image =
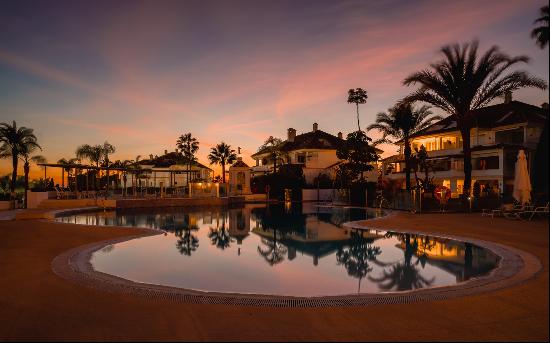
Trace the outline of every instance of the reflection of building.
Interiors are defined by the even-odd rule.
[[[411,238],[411,245],[416,247],[415,255],[418,257],[425,256],[428,263],[444,270],[456,276],[458,282],[469,279],[469,275],[475,274],[479,275],[494,268],[498,263],[498,256],[487,250],[478,247],[463,243],[445,239],[429,238]],[[404,240],[398,245],[401,249],[406,250],[406,245]]]
[[[548,104],[544,104],[540,107],[513,100],[509,94],[503,103],[482,108],[472,112],[475,124],[470,133],[470,142],[472,149],[472,185],[478,180],[483,188],[486,184],[495,191],[512,191],[516,159],[519,149],[525,150],[531,162],[533,155],[528,153],[535,150],[545,122],[548,117]],[[454,197],[462,192],[464,182],[462,140],[456,121],[452,117],[448,117],[411,136],[411,147],[413,151],[423,145],[427,151],[435,173],[430,171],[436,183],[450,188]],[[382,161],[383,177],[394,179],[404,179],[404,147],[401,141],[399,154],[387,158]]]
[[[268,228],[263,228],[259,222],[252,230],[252,232],[270,241],[276,240],[287,248],[287,256],[288,260],[293,260],[297,253],[313,257],[313,264],[317,265],[319,259],[333,254],[337,251],[349,245],[351,238],[352,230],[342,228],[335,224],[328,221],[321,220],[317,215],[301,215],[305,218],[303,227],[292,230],[276,230]],[[374,239],[382,238],[384,234],[364,229],[363,234],[364,239]]]
[[[345,142],[340,131],[336,136],[318,129],[318,124],[314,122],[312,131],[297,135],[295,129],[289,127],[287,138],[278,148],[286,155],[283,161],[277,161],[277,164],[285,163],[301,165],[307,183],[312,184],[315,178],[321,174],[325,174],[333,177],[336,171],[336,167],[342,162],[336,155],[337,148]],[[267,149],[264,149],[250,156],[256,161],[256,165],[251,169],[254,176],[273,172],[274,162],[273,158]],[[365,177],[372,181],[376,181],[378,176],[377,166],[373,171],[365,172]],[[377,153],[381,154],[382,150],[376,149]]]
[[[249,235],[251,214],[250,209],[243,208],[241,209],[231,209],[228,211],[229,217],[229,227],[228,231],[231,237],[233,237],[237,240],[237,244],[241,244],[243,239]]]

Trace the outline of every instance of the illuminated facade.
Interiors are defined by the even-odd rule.
[[[509,94],[504,103],[486,107],[473,112],[474,120],[476,124],[472,129],[470,135],[470,142],[472,150],[472,186],[477,180],[482,188],[489,187],[496,193],[508,192],[512,191],[516,157],[520,149],[524,149],[527,155],[530,167],[537,144],[548,116],[548,103],[539,107],[512,100]],[[463,164],[462,139],[455,120],[448,117],[411,137],[411,148],[414,154],[415,149],[423,145],[426,149],[433,168],[428,174],[433,177],[436,184],[443,185],[451,189],[453,197],[457,197],[463,190],[464,179]],[[382,161],[382,171],[383,177],[391,179],[405,179],[404,146],[401,141],[399,154],[387,158]]]

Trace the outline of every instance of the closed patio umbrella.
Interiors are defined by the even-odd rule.
[[[515,176],[514,183],[513,196],[519,203],[524,204],[530,202],[531,198],[531,186],[529,173],[527,167],[527,163],[526,156],[524,150],[520,150],[518,154],[517,159],[515,166]]]

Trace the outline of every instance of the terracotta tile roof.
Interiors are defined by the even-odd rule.
[[[498,104],[486,107],[473,111],[474,118],[476,119],[476,127],[485,128],[491,128],[528,122],[533,123],[543,123],[548,117],[548,111],[540,107],[528,104],[518,101],[510,101],[512,102]],[[424,130],[410,137],[415,137],[453,131],[458,131],[456,121],[450,116],[435,123]]]
[[[234,163],[231,167],[240,168],[250,168],[244,161],[240,160],[238,160],[238,161]]]
[[[301,134],[296,136],[293,142],[286,140],[281,143],[281,150],[287,152],[302,149],[332,150],[338,149],[337,148],[346,141],[321,130],[317,130]],[[250,156],[252,157],[263,154],[268,152],[268,149],[263,149]],[[383,151],[377,148],[375,148],[378,154],[381,154]]]

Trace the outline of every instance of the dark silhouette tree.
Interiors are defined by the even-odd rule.
[[[274,164],[273,171],[275,174],[277,171],[277,165],[278,161],[283,162],[284,157],[286,157],[286,154],[281,148],[283,142],[280,138],[276,138],[272,136],[266,139],[264,143],[259,147],[258,151],[262,151],[262,150],[266,151],[269,155]]]
[[[185,160],[187,165],[187,186],[189,186],[191,165],[197,161],[195,154],[199,149],[199,143],[197,139],[193,137],[191,133],[187,133],[180,136],[176,143],[177,148],[179,149]]]
[[[237,156],[235,150],[231,149],[231,146],[223,142],[222,142],[213,147],[212,147],[208,158],[211,164],[217,164],[221,165],[222,169],[222,180],[224,184],[226,182],[225,173],[225,165],[234,163],[237,159]]]
[[[348,92],[348,97],[347,102],[351,104],[352,103],[356,104],[357,123],[358,127],[358,131],[361,131],[359,115],[359,105],[361,104],[365,104],[368,97],[366,91],[361,88],[357,88],[355,89],[349,89]]]
[[[406,185],[406,189],[410,191],[411,187],[410,179],[411,169],[411,155],[410,136],[432,125],[435,121],[443,119],[439,116],[433,116],[429,106],[422,106],[416,109],[411,103],[399,103],[387,110],[387,113],[382,112],[377,114],[376,123],[369,125],[367,131],[375,129],[379,131],[383,134],[382,138],[374,143],[374,145],[385,143],[395,144],[399,141],[403,141],[404,149],[405,167]],[[389,137],[393,138],[390,141]]]
[[[350,176],[354,179],[360,176],[363,180],[363,173],[374,168],[370,163],[379,159],[375,149],[368,143],[373,140],[366,135],[364,131],[354,131],[356,132],[349,133],[344,143],[339,146],[336,153],[338,158],[345,161],[339,166],[342,168],[347,169],[347,176]]]
[[[541,25],[535,28],[531,32],[531,37],[536,40],[536,44],[542,49],[544,49],[548,43],[549,35],[549,26],[550,22],[549,15],[549,6],[547,5],[540,8],[540,17],[535,20],[533,24],[537,24]]]
[[[40,155],[33,155],[36,150],[41,150],[41,148],[38,144],[35,138],[27,137],[18,144],[16,149],[13,149],[11,145],[5,143],[0,146],[0,158],[6,158],[13,157],[14,153],[17,158],[21,159],[23,163],[24,169],[24,188],[25,192],[24,201],[24,208],[27,208],[27,195],[29,187],[30,162],[39,163],[45,163],[46,159]]]
[[[5,123],[0,123],[0,144],[5,145],[4,151],[9,151],[9,156],[12,160],[12,175],[10,187],[10,195],[14,207],[15,203],[15,191],[17,178],[18,163],[23,145],[34,144],[38,146],[36,137],[34,134],[33,129],[25,127],[17,127],[16,121],[13,121],[12,125]],[[8,155],[5,156],[7,159]]]

